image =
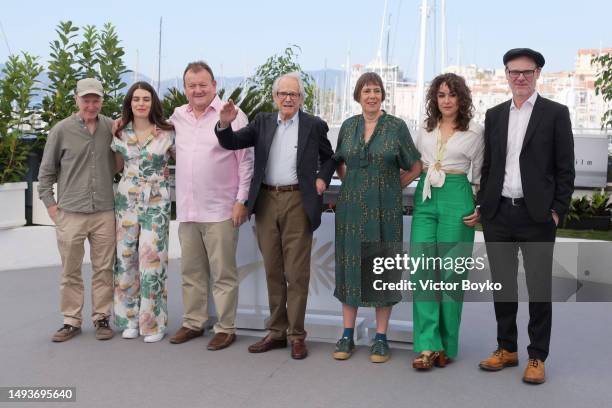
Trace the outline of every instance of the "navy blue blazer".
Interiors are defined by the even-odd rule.
[[[333,150],[327,137],[328,127],[325,121],[300,110],[299,115],[297,158],[296,168],[299,186],[305,211],[309,219],[312,232],[320,226],[323,197],[317,194],[315,182],[317,178],[322,178],[328,186],[335,171],[336,163],[332,160]],[[237,131],[233,131],[231,127],[219,131],[215,125],[215,132],[221,146],[227,149],[232,150],[254,147],[254,172],[249,191],[248,206],[249,215],[254,213],[255,205],[264,177],[270,149],[277,127],[278,112],[261,112],[247,126]]]

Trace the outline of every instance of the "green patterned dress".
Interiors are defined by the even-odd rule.
[[[403,120],[383,112],[368,143],[364,143],[364,122],[363,115],[354,116],[344,121],[340,129],[335,157],[337,161],[345,162],[347,170],[338,196],[335,219],[335,276],[336,286],[334,294],[342,303],[357,307],[361,306],[376,307],[390,306],[401,300],[401,293],[376,301],[362,300],[361,279],[361,242],[403,243],[403,218],[402,194],[399,169],[410,169],[420,156],[413,142],[406,124]]]

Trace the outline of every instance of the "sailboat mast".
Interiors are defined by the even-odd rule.
[[[133,78],[133,82],[137,82],[139,78],[139,49],[136,49],[136,60],[134,73]]]
[[[11,48],[9,44],[8,38],[5,33],[4,28],[1,21],[0,22],[0,31],[4,39],[5,45],[8,51],[8,55],[11,56],[13,55]]]
[[[160,92],[161,72],[161,61],[162,39],[162,18],[164,17],[160,17],[159,32],[158,56],[158,63],[157,90],[158,96]]]
[[[427,30],[427,0],[422,0],[421,9],[420,43],[417,73],[417,87],[416,91],[417,111],[416,119],[417,123],[417,127],[421,125],[424,91],[424,81],[425,59],[426,36]]]
[[[327,76],[327,58],[325,58],[324,61],[324,70],[323,81],[322,98],[320,98],[322,101],[322,106],[320,110],[320,115],[325,118],[326,112],[327,114],[326,92],[327,82],[326,84]]]
[[[349,110],[350,102],[349,98],[350,92],[350,88],[349,90],[350,84],[351,75],[350,60],[350,47],[347,54],[345,70],[345,80],[342,104],[341,115],[341,120],[343,120],[350,114]]]
[[[378,49],[377,48],[376,64],[382,78],[383,69],[382,65],[382,52],[384,33],[386,16],[387,12],[387,5],[388,1],[385,0],[381,22],[381,26],[380,31]]]
[[[441,0],[440,14],[441,16],[440,28],[441,32],[440,58],[440,72],[443,72],[446,67],[446,0]]]

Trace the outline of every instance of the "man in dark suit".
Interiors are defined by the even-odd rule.
[[[304,97],[304,88],[299,73],[290,73],[276,79],[273,86],[273,98],[279,112],[258,114],[249,125],[237,131],[233,131],[230,125],[238,111],[231,100],[220,110],[220,120],[215,131],[222,147],[233,150],[254,146],[255,158],[255,167],[248,198],[249,215],[255,212],[257,240],[263,256],[266,273],[270,311],[267,336],[249,347],[249,352],[259,353],[287,346],[287,337],[291,343],[291,355],[295,360],[307,357],[304,322],[309,285],[312,233],[321,223],[322,195],[328,185],[335,170],[335,162],[331,159],[333,152],[327,136],[328,127],[324,121],[300,110]]]
[[[516,316],[518,307],[517,292],[518,250],[522,252],[529,296],[529,319],[528,330],[530,341],[528,348],[529,359],[523,378],[524,382],[538,384],[545,382],[544,362],[548,356],[551,330],[552,306],[551,302],[552,258],[557,225],[567,212],[574,186],[574,151],[572,130],[568,108],[538,95],[535,87],[545,60],[539,52],[526,48],[508,50],[503,59],[507,80],[513,95],[512,99],[488,110],[485,119],[485,149],[478,202],[493,281],[502,283],[502,290],[494,295],[498,348],[491,356],[480,363],[482,370],[497,371],[505,367],[518,365]]]

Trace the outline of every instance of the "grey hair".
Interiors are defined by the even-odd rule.
[[[285,78],[290,78],[294,79],[298,82],[299,90],[300,94],[302,98],[302,106],[305,96],[305,89],[304,84],[302,80],[301,73],[296,71],[294,71],[280,76],[275,79],[272,86],[272,90],[273,96],[278,91],[278,87],[281,80]]]

